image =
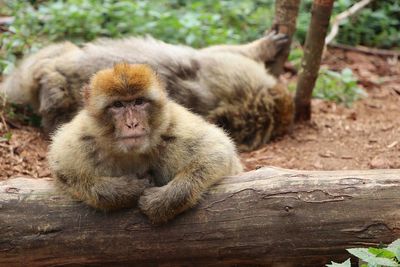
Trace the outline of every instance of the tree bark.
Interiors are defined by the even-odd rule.
[[[275,2],[275,15],[274,22],[272,28],[273,29],[281,33],[287,34],[289,38],[288,42],[283,49],[278,55],[275,60],[270,67],[270,73],[277,77],[282,73],[284,65],[288,57],[292,40],[292,37],[296,29],[296,22],[299,9],[300,0],[280,0]]]
[[[0,182],[0,266],[74,266],[78,265],[93,266],[105,265],[120,266],[233,266],[322,266],[332,260],[341,261],[349,257],[344,248],[366,246],[391,242],[400,236],[400,170],[336,171],[296,171],[273,168],[265,168],[232,177],[227,177],[211,189],[197,207],[179,216],[169,223],[161,226],[150,225],[145,217],[136,208],[107,214],[96,211],[55,192],[51,180],[20,178]]]
[[[328,28],[334,0],[314,0],[312,7],[312,15],[305,43],[304,54],[302,62],[302,71],[300,72],[296,91],[295,102],[296,109],[295,116],[296,121],[306,121],[311,119],[311,100],[313,88],[314,88],[320,66],[324,43]]]

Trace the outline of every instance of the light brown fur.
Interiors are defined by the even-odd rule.
[[[61,190],[93,207],[104,210],[111,210],[135,206],[139,200],[139,208],[155,223],[165,222],[196,204],[207,189],[222,177],[239,173],[242,169],[234,144],[223,130],[209,123],[168,98],[164,88],[150,68],[142,65],[125,65],[101,71],[92,78],[87,90],[84,108],[72,120],[58,129],[53,137],[48,157],[51,169]],[[141,146],[129,149],[120,145],[115,137],[115,126],[112,122],[109,111],[117,101],[127,101],[127,91],[131,101],[145,97],[148,102],[148,119],[151,128]],[[150,177],[158,187],[152,187],[148,180]]]
[[[25,60],[5,81],[1,86],[11,102],[32,104],[42,117],[43,128],[50,133],[59,123],[69,121],[82,104],[81,88],[95,72],[110,67],[119,62],[148,64],[157,72],[161,80],[165,83],[169,96],[178,103],[225,129],[239,146],[240,150],[252,150],[267,142],[273,137],[283,134],[289,130],[293,119],[293,99],[285,87],[277,85],[276,79],[268,73],[265,65],[271,62],[286,40],[283,35],[272,33],[249,44],[239,45],[227,45],[213,46],[198,50],[186,46],[172,45],[150,38],[131,38],[116,40],[102,39],[85,45],[81,48],[67,42],[47,47]],[[277,109],[285,112],[276,113]],[[283,110],[279,105],[284,105]]]

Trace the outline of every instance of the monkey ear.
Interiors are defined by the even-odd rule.
[[[89,104],[90,92],[90,86],[87,84],[83,86],[81,93],[83,97],[84,101],[85,106],[86,105]]]

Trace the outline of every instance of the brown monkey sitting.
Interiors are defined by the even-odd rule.
[[[223,130],[209,123],[168,98],[165,89],[151,68],[145,65],[118,64],[112,69],[106,69],[99,72],[92,78],[89,85],[84,90],[84,107],[70,122],[65,124],[57,130],[53,138],[49,153],[50,166],[62,190],[96,208],[104,210],[110,210],[134,206],[140,194],[144,191],[139,200],[139,208],[155,223],[165,222],[196,204],[206,190],[222,176],[236,174],[241,171],[242,167],[233,143]],[[150,173],[157,187],[151,187],[145,177]]]
[[[42,123],[45,131],[50,132],[59,124],[70,120],[82,104],[80,90],[93,74],[102,69],[111,67],[118,62],[138,63],[150,65],[165,83],[169,96],[178,103],[201,115],[209,121],[226,129],[241,151],[254,149],[267,142],[273,137],[284,133],[290,129],[293,117],[293,100],[286,88],[278,84],[275,78],[268,73],[264,64],[273,61],[275,56],[287,39],[285,35],[272,33],[260,39],[245,45],[229,45],[213,46],[198,50],[185,46],[172,45],[150,38],[131,38],[116,40],[104,39],[79,47],[67,42],[50,46],[27,58],[2,84],[2,90],[11,102],[31,104],[42,117]]]

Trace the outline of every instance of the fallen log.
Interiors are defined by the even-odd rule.
[[[330,171],[297,171],[274,168],[264,168],[233,177],[227,177],[211,189],[197,207],[181,215],[166,225],[152,226],[136,208],[107,214],[99,212],[55,192],[51,180],[20,178],[0,182],[0,266],[69,266],[74,265],[97,266],[101,265],[122,266],[293,266],[322,266],[332,260],[341,261],[349,257],[344,248],[376,245],[381,242],[389,243],[400,236],[400,170]]]

